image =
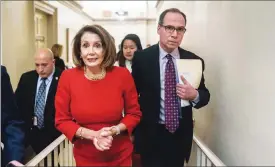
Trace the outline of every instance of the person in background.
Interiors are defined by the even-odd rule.
[[[61,72],[59,68],[55,68],[55,62],[53,54],[51,50],[47,48],[42,48],[37,50],[34,57],[35,70],[30,71],[22,74],[15,93],[16,97],[16,101],[18,105],[19,110],[22,114],[25,123],[26,143],[25,142],[27,148],[30,145],[36,154],[40,153],[43,149],[47,147],[51,142],[62,134],[56,129],[54,124],[55,110],[54,102],[57,86]]]
[[[142,46],[140,40],[140,38],[135,34],[130,34],[126,35],[119,46],[120,47],[120,51],[118,54],[118,59],[116,63],[115,62],[115,66],[118,66],[127,68],[130,71],[128,72],[132,72],[132,61],[134,54],[134,52],[138,50],[142,50]],[[140,165],[140,158],[138,148],[135,143],[134,145],[133,162],[133,167],[139,167]],[[138,136],[137,137],[140,135],[135,135],[131,136],[131,139],[134,144],[135,142],[134,136]],[[124,116],[124,112],[122,110],[122,112]],[[139,133],[135,131],[134,131],[134,133]],[[137,141],[139,141],[138,139]]]
[[[64,59],[61,59],[62,52],[63,50],[63,46],[59,44],[54,44],[51,49],[54,55],[55,63],[55,67],[59,68],[61,71],[65,70],[66,68],[65,64],[63,60]]]
[[[140,40],[140,38],[135,34],[129,34],[125,36],[120,45],[120,49],[121,51],[118,56],[118,62],[114,65],[117,65],[121,67],[126,67],[131,73],[132,71],[132,67],[131,69],[132,64],[132,60],[134,55],[134,52],[138,50],[142,50],[142,46]]]
[[[136,89],[132,76],[127,69],[113,66],[116,56],[116,49],[110,35],[105,29],[98,25],[88,25],[79,30],[74,39],[73,46],[73,58],[76,68],[70,69],[63,72],[61,76],[57,91],[55,104],[56,108],[56,113],[55,122],[57,129],[65,135],[74,145],[74,156],[77,166],[131,166],[132,160],[133,145],[130,139],[133,130],[140,121],[141,116]],[[125,115],[123,118],[121,112],[124,107]]]
[[[135,141],[139,140],[140,151],[142,166],[147,167],[155,166],[162,167],[183,167],[185,161],[188,162],[192,145],[193,131],[192,108],[198,109],[208,104],[210,98],[210,94],[204,83],[205,81],[204,76],[201,77],[199,86],[196,90],[183,76],[178,76],[176,64],[176,59],[193,59],[202,61],[202,74],[205,68],[203,59],[191,52],[179,47],[186,31],[186,15],[175,7],[164,11],[160,14],[157,30],[159,37],[159,43],[152,46],[141,51],[136,51],[132,63],[132,73],[139,95],[139,100],[143,116],[139,125],[136,130],[140,133],[134,133],[140,137],[135,137]],[[187,100],[187,104],[181,105],[180,100]],[[185,84],[179,84],[180,79]]]
[[[24,147],[25,134],[23,129],[24,125],[24,121],[20,118],[22,118],[17,107],[14,94],[11,83],[10,82],[10,78],[5,67],[1,65],[1,144],[3,144],[3,148],[1,150],[1,166],[3,167],[7,164],[15,160],[16,161],[22,162],[23,161],[25,146]]]

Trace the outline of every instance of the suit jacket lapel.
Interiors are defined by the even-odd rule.
[[[56,85],[59,78],[57,75],[57,74],[56,70],[53,75],[52,82],[51,80],[51,85],[50,85],[47,97],[45,108],[49,105],[48,104],[50,101],[52,97],[52,93],[53,95],[54,91],[57,91],[53,88],[55,88],[55,84]]]
[[[179,47],[178,49],[180,54],[180,59],[188,59],[187,55],[185,54],[185,50],[183,50],[183,49]]]
[[[187,51],[179,47],[178,50],[179,48],[180,58],[181,59],[192,59],[192,58],[190,55],[189,57]]]
[[[32,76],[32,81],[28,82],[30,83],[30,87],[32,91],[31,90],[32,97],[31,95],[32,99],[32,104],[33,104],[31,112],[32,112],[33,115],[35,111],[35,101],[37,88],[38,76],[38,75],[35,71],[34,76],[33,78]]]
[[[159,98],[160,96],[160,72],[159,55],[159,45],[157,44],[153,46],[154,48],[152,49],[152,53],[150,53],[152,56],[152,63],[150,63],[150,66],[152,67],[148,67],[150,71],[151,69],[152,71],[153,85],[155,85],[155,89],[158,94]]]

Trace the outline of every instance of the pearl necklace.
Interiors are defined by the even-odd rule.
[[[106,70],[104,69],[103,68],[100,74],[92,74],[88,75],[87,73],[86,66],[84,69],[84,75],[87,79],[95,81],[95,80],[99,80],[103,79],[106,75]]]

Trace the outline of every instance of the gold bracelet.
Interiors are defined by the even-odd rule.
[[[113,136],[115,136],[120,134],[120,130],[118,126],[112,126],[111,129],[112,134],[113,132]],[[115,132],[112,130],[114,127],[115,131]]]
[[[82,139],[84,139],[82,133],[83,128],[81,126],[79,137]]]

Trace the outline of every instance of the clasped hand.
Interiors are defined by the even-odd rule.
[[[112,145],[113,137],[112,138],[113,133],[111,131],[111,127],[105,127],[103,128],[98,131],[96,131],[96,135],[93,139],[93,143],[95,146],[97,150],[102,151],[109,150]]]

